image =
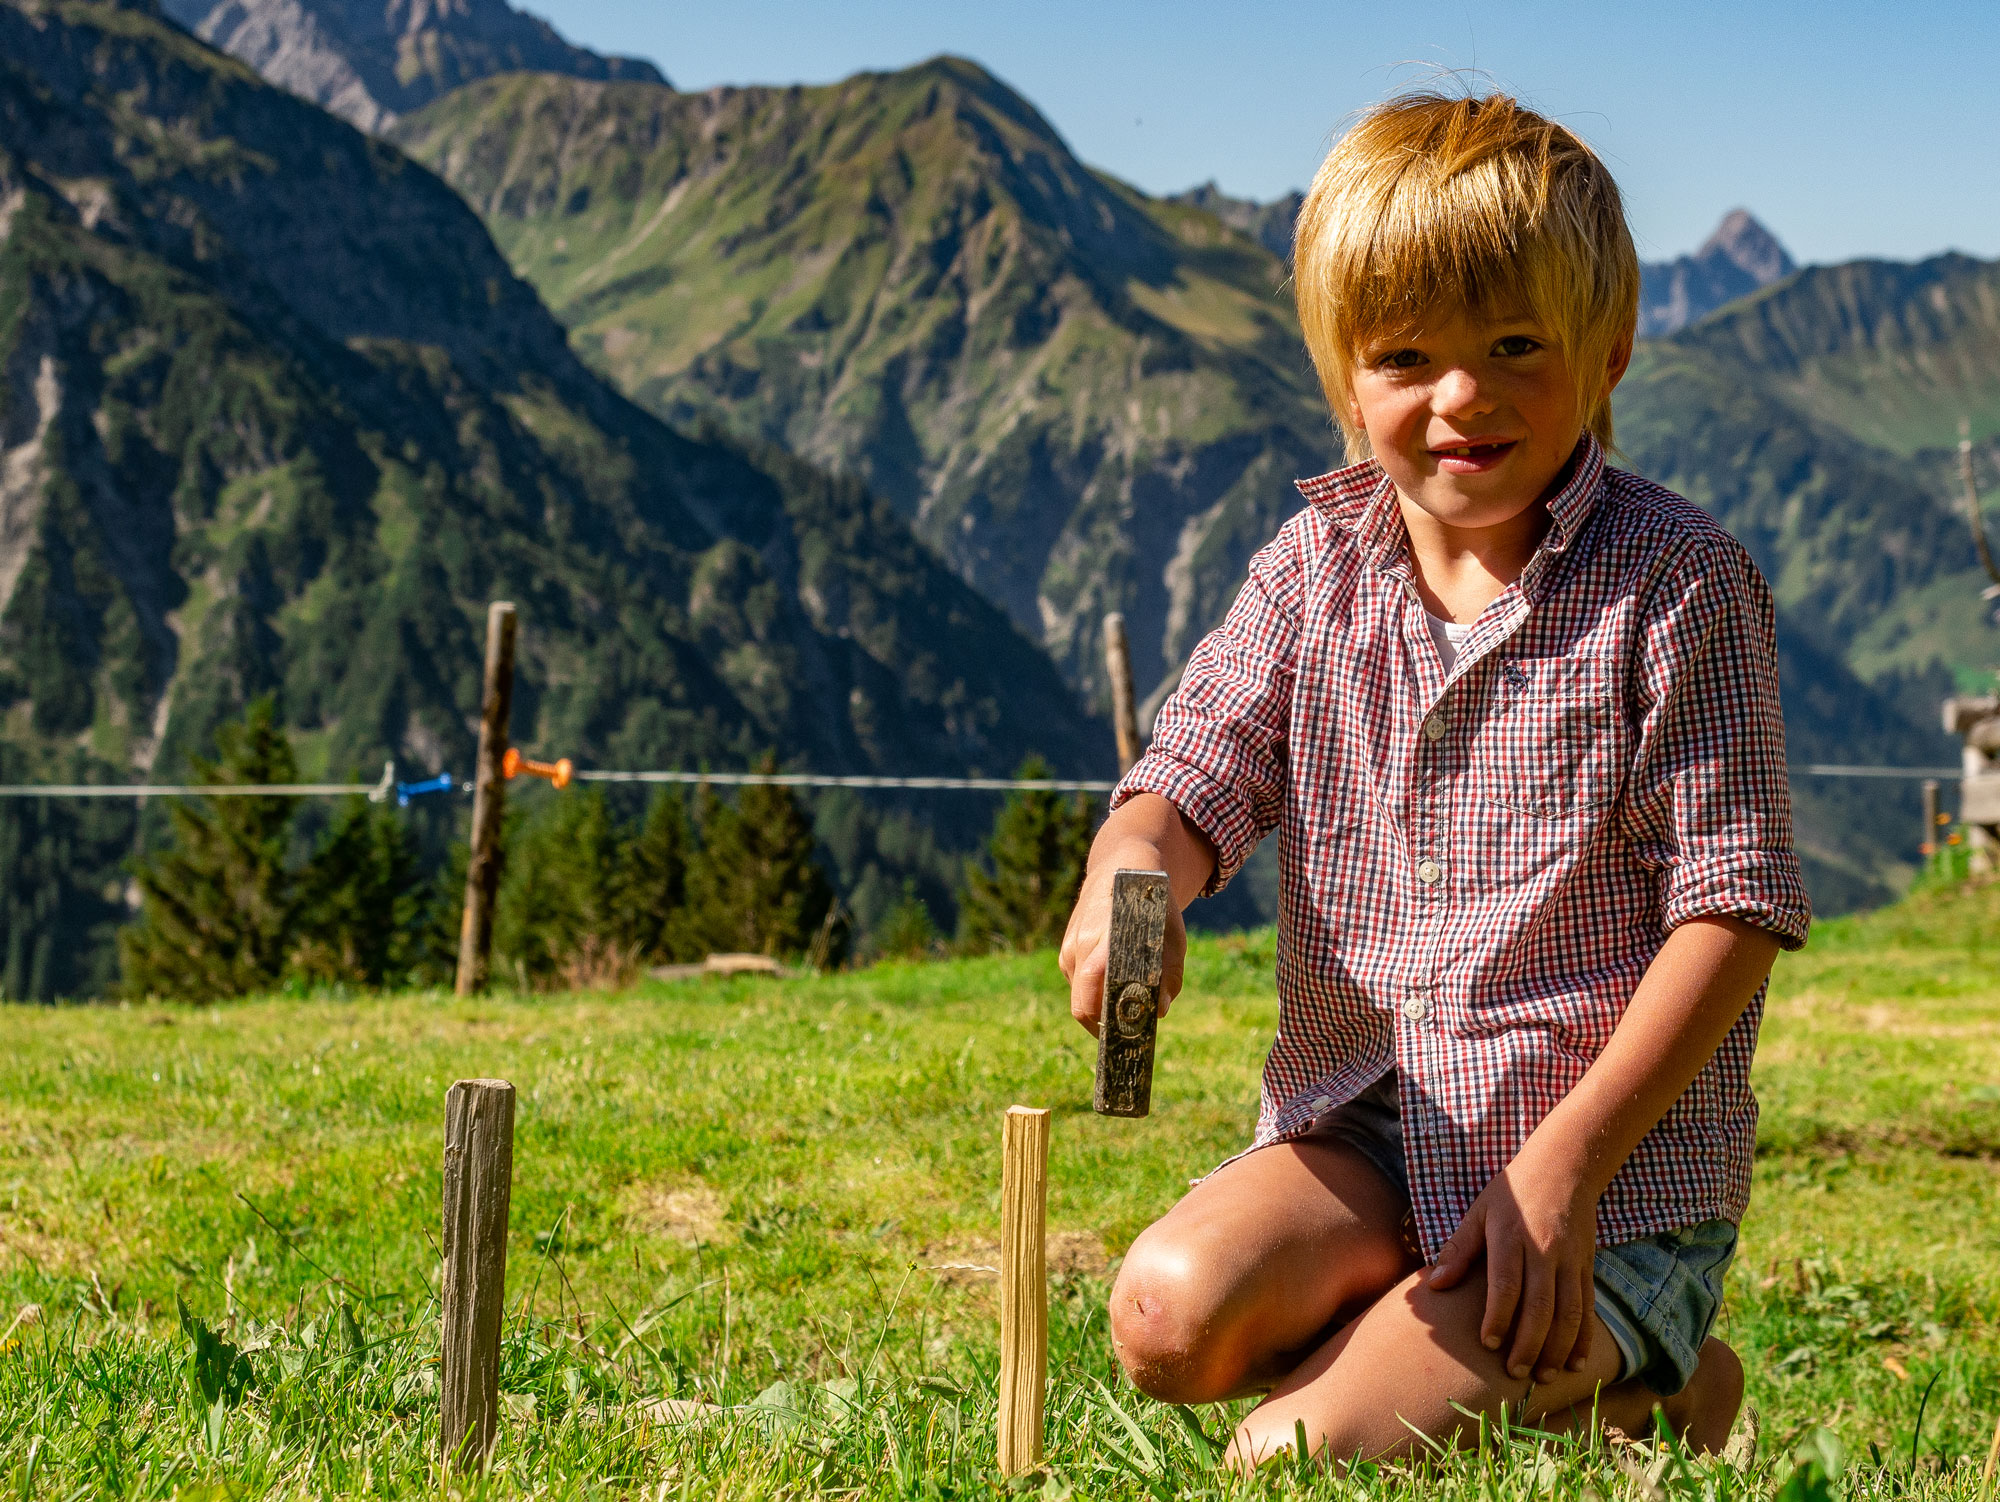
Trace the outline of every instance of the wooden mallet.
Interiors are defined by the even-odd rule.
[[[1122,869],[1115,873],[1093,1104],[1098,1115],[1142,1118],[1149,1113],[1166,924],[1170,900],[1169,880],[1165,872]]]

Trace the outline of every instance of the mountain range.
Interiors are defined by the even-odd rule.
[[[134,5],[107,0],[0,0],[0,732],[14,776],[170,780],[253,695],[278,693],[307,777],[352,775],[393,756],[422,769],[470,767],[485,602],[513,598],[523,612],[514,737],[525,747],[623,767],[743,761],[767,746],[822,771],[1007,772],[1035,751],[1072,774],[1111,765],[1109,733],[1080,707],[1045,655],[913,536],[894,510],[862,487],[776,451],[668,428],[585,369],[532,289],[515,277],[463,200],[404,157]],[[894,900],[902,873],[868,838],[847,840],[854,870]],[[95,910],[104,872],[76,884],[76,911]]]
[[[524,606],[522,741],[623,766],[743,758],[766,745],[818,770],[998,770],[1039,749],[1065,770],[1108,768],[1099,617],[1126,611],[1142,690],[1155,702],[1235,592],[1246,559],[1298,504],[1288,481],[1341,460],[1289,306],[1280,221],[1212,188],[1156,200],[1080,162],[1031,104],[975,64],[954,57],[823,86],[678,92],[658,81],[496,71],[366,136],[201,45],[140,0],[0,0],[0,759],[14,776],[165,774],[254,692],[279,691],[308,776],[370,767],[390,753],[431,768],[469,757],[479,610],[502,592]],[[1751,547],[1778,592],[1788,733],[1794,761],[1929,763],[1948,758],[1936,697],[1990,677],[1993,642],[1956,497],[1951,441],[1964,415],[1989,466],[2000,434],[2000,266],[1959,257],[1799,269],[1746,213],[1647,283],[1674,332],[1644,340],[1617,402],[1623,461],[1706,504]],[[1908,873],[1910,789],[1800,779],[1798,827],[1816,897],[1827,911],[1884,900]],[[885,905],[906,873],[939,892],[970,830],[870,813],[828,843],[859,908]],[[103,873],[75,884],[75,912],[111,922]]]
[[[1127,611],[1142,691],[1157,703],[1189,647],[1228,604],[1247,558],[1295,504],[1285,480],[1340,461],[1284,288],[1285,204],[1269,216],[1206,187],[1176,200],[1152,200],[1080,163],[1028,103],[970,61],[949,58],[824,87],[679,93],[657,86],[519,76],[474,83],[400,123],[391,136],[467,195],[519,272],[542,289],[584,358],[645,406],[677,422],[700,418],[795,448],[882,491],[951,564],[1045,642],[1072,681],[1102,700],[1094,620],[1108,606]],[[1797,269],[1776,239],[1740,210],[1694,256],[1644,270],[1651,327],[1685,326],[1645,341],[1617,404],[1625,461],[1707,504],[1749,543],[1779,591],[1793,756],[1800,761],[1936,764],[1952,750],[1935,726],[1935,696],[1981,670],[1991,651],[1941,443],[1961,405],[1990,434],[2000,393],[1980,322],[1991,267],[1977,262]],[[1828,911],[1884,899],[1907,869],[1909,798],[1878,786],[1801,779],[1799,825],[1815,888]]]
[[[584,358],[644,406],[675,423],[710,420],[860,476],[966,578],[1042,641],[1072,680],[1103,699],[1101,616],[1125,613],[1141,695],[1160,686],[1225,606],[1249,556],[1297,505],[1288,481],[1337,463],[1340,450],[1304,358],[1279,259],[1203,211],[1146,196],[1084,165],[1027,101],[971,61],[945,57],[896,73],[866,73],[831,86],[677,91],[521,74],[475,83],[400,123],[391,137],[467,196],[517,270],[540,289]]]
[[[606,57],[564,41],[548,23],[498,0],[163,0],[163,12],[204,40],[244,60],[270,80],[368,131],[379,131],[456,86],[499,73],[525,70],[564,73],[584,78],[665,81],[654,64],[633,58]]]

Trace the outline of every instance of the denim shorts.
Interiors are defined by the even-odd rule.
[[[1594,1265],[1595,1309],[1621,1352],[1620,1382],[1636,1377],[1657,1395],[1670,1396],[1681,1391],[1692,1376],[1720,1308],[1724,1277],[1736,1250],[1738,1232],[1735,1224],[1718,1219],[1598,1249]],[[1353,1100],[1319,1115],[1294,1141],[1336,1141],[1362,1154],[1409,1202],[1409,1187],[1401,1124],[1398,1075],[1393,1069]]]

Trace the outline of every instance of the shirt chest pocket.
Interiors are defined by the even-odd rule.
[[[1600,811],[1615,801],[1622,787],[1629,740],[1617,675],[1611,662],[1594,657],[1502,658],[1492,679],[1486,716],[1473,761],[1480,792],[1491,803],[1538,820],[1559,820]]]

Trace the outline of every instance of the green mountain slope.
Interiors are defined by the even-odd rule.
[[[1083,166],[1028,103],[971,63],[946,57],[896,74],[865,74],[825,88],[723,89],[699,95],[546,76],[495,78],[456,92],[398,127],[394,137],[468,196],[510,258],[571,328],[576,348],[641,403],[673,419],[703,414],[859,475],[898,507],[963,574],[1046,644],[1075,681],[1102,688],[1098,620],[1108,608],[1127,612],[1142,695],[1163,679],[1226,605],[1248,557],[1296,504],[1287,482],[1335,463],[1339,451],[1307,367],[1277,257],[1197,208],[1153,201]]]
[[[10,776],[172,777],[253,694],[277,692],[309,777],[375,769],[390,754],[415,767],[470,767],[485,602],[512,597],[523,613],[515,737],[530,749],[621,767],[739,759],[766,745],[822,771],[1007,771],[1034,749],[1065,770],[1100,772],[1112,763],[1107,733],[1080,710],[1046,657],[924,547],[884,502],[795,460],[677,433],[628,403],[577,363],[557,325],[457,196],[420,168],[137,7],[96,0],[0,0],[0,741]],[[100,863],[77,875],[79,914],[117,882]]]
[[[2000,264],[1949,253],[1917,263],[1862,261],[1805,270],[1779,285],[1719,312],[1682,335],[1676,343],[1756,376],[1788,404],[1879,449],[1904,456],[1957,443],[1959,419],[1969,419],[1976,439],[2000,434]]]

